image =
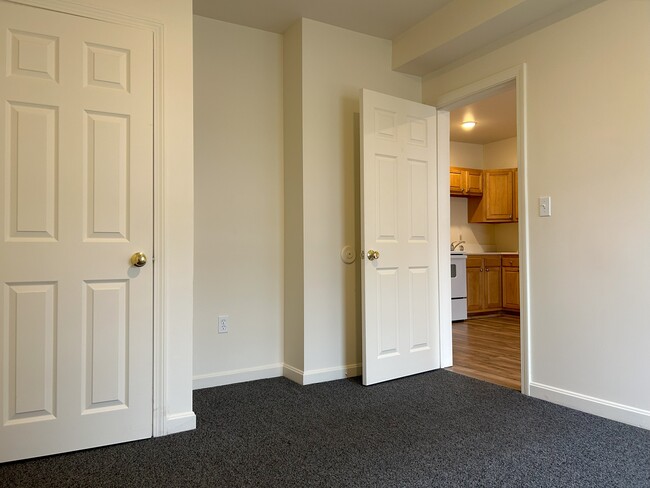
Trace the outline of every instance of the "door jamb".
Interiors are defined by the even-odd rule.
[[[10,2],[58,12],[150,31],[153,37],[153,99],[153,153],[154,193],[153,210],[154,214],[153,231],[153,246],[154,254],[151,261],[154,265],[153,282],[153,362],[152,435],[156,437],[168,434],[166,413],[167,407],[165,390],[167,357],[166,352],[166,332],[164,298],[165,254],[164,225],[164,140],[163,111],[164,93],[163,88],[164,24],[151,19],[137,17],[115,11],[74,3],[68,0],[6,0]]]
[[[450,111],[498,92],[508,83],[514,81],[516,85],[517,117],[518,191],[519,225],[520,316],[521,344],[521,392],[526,395],[530,395],[530,305],[529,256],[528,196],[527,131],[526,63],[521,64],[440,96],[433,104],[440,110]],[[442,366],[450,366],[452,362],[451,321],[441,322],[441,358],[448,358],[450,363]],[[439,178],[439,194],[448,194],[449,188],[448,179]]]

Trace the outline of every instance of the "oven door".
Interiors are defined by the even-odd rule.
[[[466,283],[466,263],[467,255],[457,255],[455,254],[451,256],[451,294],[452,298],[467,298]]]

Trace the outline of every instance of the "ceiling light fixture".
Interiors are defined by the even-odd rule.
[[[474,128],[477,124],[475,121],[466,121],[462,123],[461,126],[464,130],[470,130]]]

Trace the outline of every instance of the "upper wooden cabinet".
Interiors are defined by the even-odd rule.
[[[479,199],[470,199],[468,202],[468,222],[473,223],[484,223],[515,222],[518,220],[517,207],[517,169],[501,169],[497,170],[483,170],[483,196]]]
[[[483,171],[478,169],[474,169],[454,167],[450,167],[450,196],[479,196],[483,195]]]

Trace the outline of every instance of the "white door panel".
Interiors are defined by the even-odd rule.
[[[362,91],[362,246],[366,254],[370,250],[379,251],[379,259],[369,260],[366,255],[362,265],[364,306],[363,355],[363,380],[366,385],[439,368],[438,262],[436,108],[369,91]]]
[[[0,201],[0,285],[0,363],[2,367],[0,395],[0,462],[149,437],[152,431],[153,265],[134,269],[128,259],[139,250],[153,257],[153,44],[151,33],[143,30],[0,1],[0,181],[3,197]]]

